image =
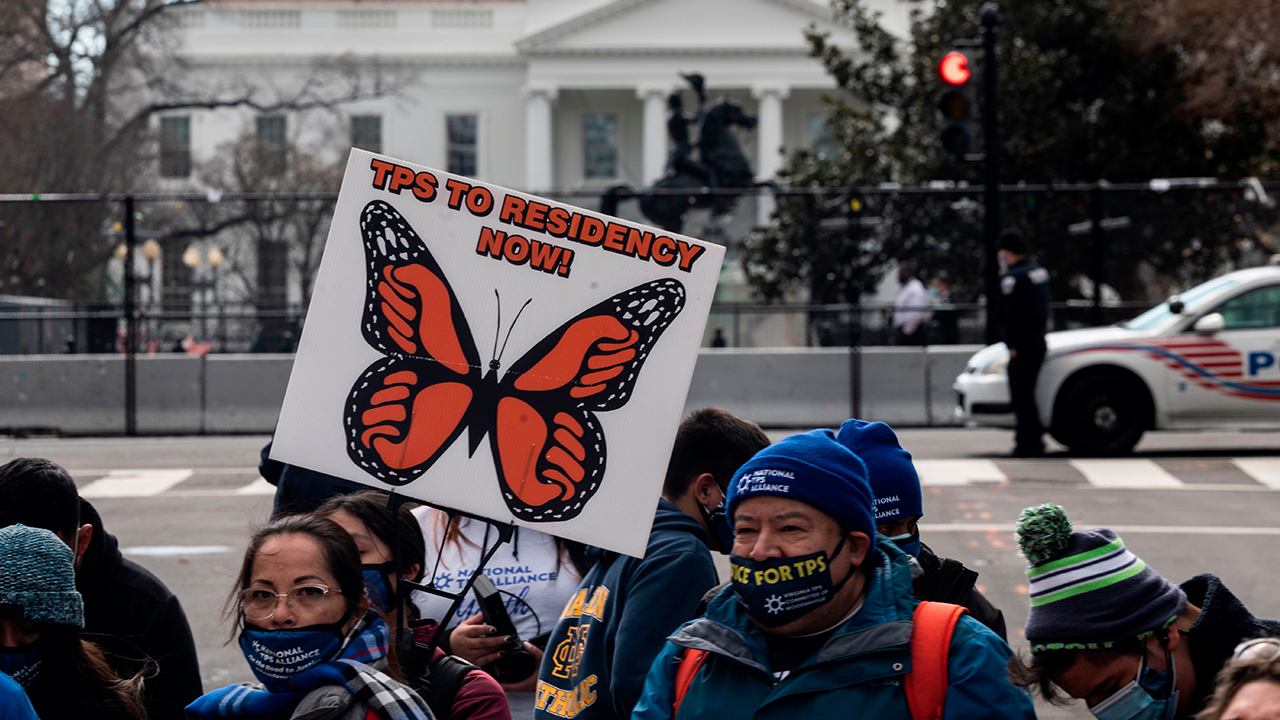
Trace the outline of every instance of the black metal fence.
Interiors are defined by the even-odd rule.
[[[0,195],[0,354],[118,353],[125,356],[125,400],[132,416],[137,407],[137,355],[293,352],[302,329],[310,285],[319,261],[336,193],[180,193]],[[730,258],[702,341],[708,347],[784,347],[966,344],[981,342],[986,334],[986,304],[979,301],[985,252],[981,235],[980,188],[943,183],[926,187],[802,188],[762,189],[739,198],[736,212],[719,218],[697,210],[687,216],[684,232],[728,245]],[[1007,224],[1024,229],[1039,259],[1055,274],[1054,330],[1107,324],[1132,317],[1170,293],[1233,267],[1259,263],[1280,246],[1271,242],[1278,182],[1192,180],[1119,185],[1004,186],[1001,190]],[[937,300],[917,310],[928,315],[917,333],[896,332],[890,298],[872,299],[887,266],[911,263],[922,280],[944,276],[962,301]],[[812,267],[798,274],[800,294],[819,299],[832,293],[820,270],[857,266],[863,303],[753,302],[754,282],[785,265],[803,249]],[[597,193],[562,192],[551,197],[593,210],[601,204]],[[771,206],[787,225],[762,233],[759,222]],[[620,204],[618,215],[643,221],[635,200]],[[843,248],[835,260],[822,254],[827,247]]]

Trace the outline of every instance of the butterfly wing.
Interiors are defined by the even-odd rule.
[[[686,295],[684,285],[674,279],[649,282],[618,294],[586,310],[551,333],[513,364],[501,383],[491,443],[504,499],[516,518],[538,522],[566,520],[576,516],[599,488],[606,464],[606,441],[595,412],[619,409],[630,399],[640,370],[656,342],[683,309]]]
[[[362,334],[370,345],[386,355],[412,356],[438,363],[464,377],[479,371],[480,359],[467,322],[449,282],[423,240],[396,209],[384,201],[376,200],[366,204],[360,219],[366,262],[367,294],[362,320]]]
[[[387,357],[373,363],[356,382],[346,403],[345,426],[349,458],[368,473],[388,484],[398,486],[409,483],[421,476],[459,436],[466,424],[465,420],[473,404],[475,389],[442,364],[413,357]]]
[[[478,353],[457,299],[441,269],[424,242],[396,209],[383,201],[371,201],[359,218],[366,259],[367,293],[362,319],[362,333],[368,344],[388,356],[373,363],[354,384],[346,405],[344,421],[349,458],[372,475],[392,485],[404,485],[422,475],[466,427],[480,377]]]

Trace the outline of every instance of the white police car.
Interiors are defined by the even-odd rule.
[[[1127,322],[1108,327],[1048,333],[1048,352],[1037,383],[1036,396],[1042,421],[1054,438],[1074,451],[1090,454],[1117,454],[1130,450],[1146,430],[1212,428],[1280,429],[1280,266],[1236,271],[1188,290]],[[1014,427],[1007,381],[1008,350],[1002,343],[986,347],[973,356],[953,386],[958,393],[957,417],[972,424]]]

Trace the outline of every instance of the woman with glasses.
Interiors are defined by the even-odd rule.
[[[417,608],[409,599],[408,588],[398,580],[418,581],[422,578],[425,544],[419,525],[407,505],[400,505],[393,520],[386,492],[367,490],[331,498],[318,508],[315,515],[334,521],[352,536],[360,553],[367,594],[373,607],[397,627],[397,656],[408,684],[418,692],[439,716],[459,720],[511,720],[504,688],[488,673],[437,648],[428,655],[427,650],[438,626],[434,619],[421,619]],[[397,541],[400,546],[400,557],[397,563],[393,547]]]
[[[1215,692],[1208,706],[1198,717],[1202,720],[1280,720],[1280,639],[1267,637],[1250,640],[1240,644],[1236,649],[1231,660],[1218,675]]]
[[[204,695],[186,708],[189,718],[305,718],[309,720],[428,720],[433,717],[424,700],[402,683],[390,645],[389,630],[377,612],[369,610],[359,552],[351,536],[336,523],[314,516],[303,515],[276,519],[252,535],[246,551],[235,590],[228,600],[228,614],[235,618],[241,650],[261,685],[231,685]]]
[[[0,530],[0,677],[8,676],[23,688],[38,717],[44,720],[144,720],[145,712],[141,694],[142,675],[124,679],[109,666],[107,657],[97,645],[80,637],[84,622],[83,601],[75,586],[72,550],[51,531],[13,524]],[[18,709],[25,705],[7,682],[6,701],[0,701],[0,718],[22,718]]]

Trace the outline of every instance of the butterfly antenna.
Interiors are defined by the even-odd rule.
[[[491,363],[497,360],[500,354],[498,351],[498,340],[501,324],[501,307],[500,296],[497,289],[495,287],[495,297],[497,304],[497,322],[495,326],[495,339],[492,347],[493,347],[494,354],[491,358]]]
[[[505,351],[506,346],[514,327],[523,311],[532,301],[530,298],[522,305],[508,331],[507,335],[502,344],[502,348],[498,355],[498,359],[500,360]]]

